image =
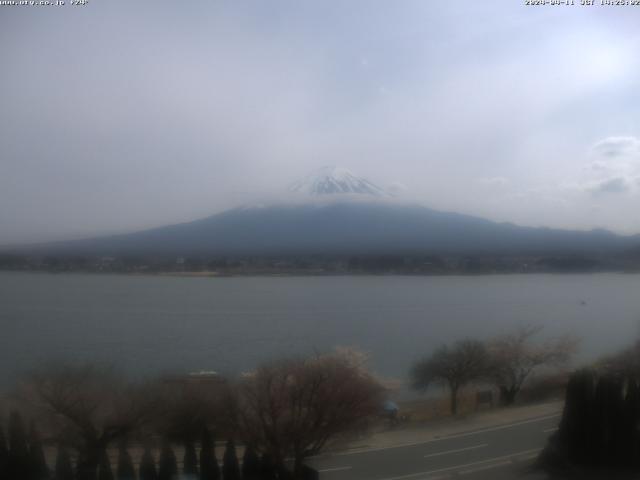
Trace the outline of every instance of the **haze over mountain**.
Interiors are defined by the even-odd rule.
[[[287,200],[237,207],[204,219],[129,234],[43,245],[32,248],[41,252],[81,255],[192,255],[209,256],[232,255],[305,255],[316,254],[339,255],[368,254],[581,254],[618,253],[640,244],[640,238],[620,236],[604,230],[578,231],[523,227],[460,214],[437,211],[424,206],[407,202],[369,181],[340,167],[324,167],[313,174],[291,185]]]

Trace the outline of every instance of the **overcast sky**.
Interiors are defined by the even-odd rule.
[[[289,183],[325,164],[341,165],[385,187],[397,181],[406,186],[405,196],[433,207],[524,224],[571,228],[605,227],[622,233],[640,232],[640,7],[525,7],[522,0],[492,1],[303,1],[299,0],[147,1],[90,0],[85,7],[0,6],[0,244],[68,238],[127,231],[199,218],[285,188]]]

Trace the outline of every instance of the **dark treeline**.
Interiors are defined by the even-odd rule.
[[[540,457],[540,465],[550,473],[561,478],[618,478],[623,479],[640,478],[640,343],[615,355],[604,359],[589,368],[578,370],[571,375],[567,386],[564,409],[558,431],[554,434]]]
[[[638,478],[640,473],[640,388],[637,378],[607,373],[601,374],[586,369],[574,373],[570,378],[567,388],[565,407],[558,431],[551,439],[541,458],[541,464],[551,472],[560,475],[578,478],[591,478],[585,472],[596,473],[600,475],[611,475],[606,478]]]
[[[0,254],[0,270],[19,271],[84,272],[139,273],[198,272],[215,272],[221,275],[288,273],[329,274],[383,274],[387,273],[406,274],[475,274],[498,273],[554,272],[636,271],[640,268],[640,258],[636,255],[614,256],[556,255],[434,255],[400,254],[264,256],[220,257],[181,256],[170,257],[51,255]]]
[[[142,382],[131,382],[112,369],[93,365],[48,365],[26,377],[11,395],[13,406],[5,421],[0,421],[0,480],[196,480],[316,479],[318,474],[304,463],[306,458],[319,453],[332,443],[361,433],[379,413],[383,389],[355,359],[354,352],[345,350],[308,359],[293,358],[266,364],[237,380],[225,379],[212,373],[160,378]]]
[[[183,444],[184,454],[182,461],[178,460],[171,444],[165,440],[157,456],[149,446],[144,448],[139,464],[135,465],[126,444],[122,443],[117,450],[117,458],[113,460],[106,448],[102,451],[96,468],[87,468],[87,464],[81,456],[74,460],[66,447],[59,445],[52,465],[47,464],[42,443],[32,432],[27,436],[21,415],[15,411],[10,414],[9,429],[9,442],[5,440],[4,432],[0,428],[0,477],[4,480],[175,480],[254,480],[293,479],[292,473],[278,466],[264,453],[260,459],[256,450],[249,446],[245,448],[243,457],[239,458],[233,441],[227,441],[221,466],[218,462],[212,437],[208,429],[204,426],[199,447],[199,458],[194,442]],[[318,479],[317,472],[305,465],[302,478],[309,479]]]

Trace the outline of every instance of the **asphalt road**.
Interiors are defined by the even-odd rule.
[[[557,414],[440,438],[430,441],[391,447],[344,453],[312,459],[310,464],[320,471],[322,480],[433,480],[453,477],[474,480],[495,479],[544,478],[527,471],[551,434],[556,428],[561,416]]]

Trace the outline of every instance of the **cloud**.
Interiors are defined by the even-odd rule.
[[[393,195],[400,195],[407,191],[409,189],[408,188],[404,183],[400,182],[393,182],[387,187],[387,191]]]
[[[627,179],[621,177],[617,177],[604,180],[590,186],[589,189],[592,193],[596,195],[603,194],[619,194],[628,192],[630,189],[630,185]]]
[[[342,164],[382,185],[396,179],[410,186],[404,194],[428,206],[528,224],[570,227],[605,224],[611,228],[640,229],[630,195],[593,196],[592,190],[616,190],[615,178],[623,178],[631,192],[640,191],[640,137],[612,136],[595,143],[606,132],[626,132],[637,122],[638,60],[623,53],[640,47],[635,24],[626,12],[565,12],[562,21],[549,22],[546,10],[525,11],[516,3],[505,0],[474,5],[445,2],[434,7],[418,0],[403,1],[401,6],[378,0],[343,2],[201,2],[189,10],[171,1],[153,8],[112,0],[69,15],[28,9],[5,9],[0,36],[9,47],[0,52],[3,73],[0,105],[0,243],[35,241],[138,230],[202,217],[282,191],[286,185],[325,163]],[[79,48],[25,51],[17,46],[29,43],[70,44],[83,37]],[[610,205],[595,216],[593,203]],[[574,189],[566,192],[557,182],[572,182]],[[56,88],[42,88],[42,78]]]
[[[638,181],[640,174],[640,139],[633,136],[609,136],[595,143],[591,149],[591,155],[595,158],[583,169],[584,177],[574,184],[578,189],[595,196],[615,194],[624,194],[637,190],[640,185]]]
[[[596,154],[609,157],[634,156],[640,154],[640,139],[632,136],[611,136],[600,141],[595,144],[592,149]]]
[[[497,177],[483,177],[476,180],[481,185],[493,189],[500,190],[504,189],[510,185],[510,180],[504,177],[499,176]]]

